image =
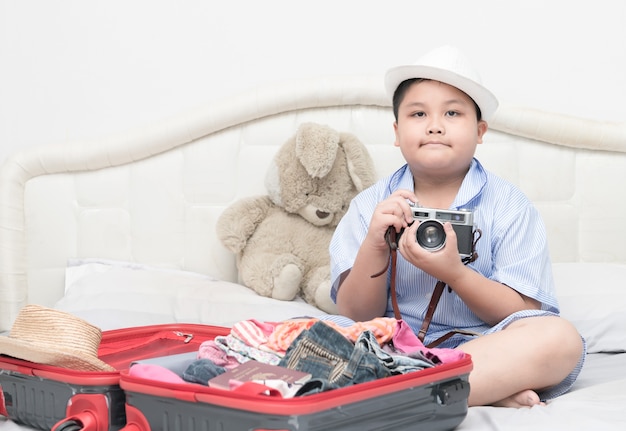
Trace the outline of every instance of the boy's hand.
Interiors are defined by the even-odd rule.
[[[418,244],[416,237],[417,230],[420,223],[416,221],[414,224],[405,230],[400,239],[398,246],[399,251],[405,259],[417,267],[439,280],[446,282],[456,277],[456,271],[463,270],[463,263],[458,252],[457,239],[456,233],[449,222],[444,223],[444,229],[446,236],[446,241],[444,247],[437,251],[428,251]]]
[[[393,226],[398,233],[402,228],[407,228],[413,221],[413,215],[408,202],[417,202],[417,197],[411,192],[407,190],[398,190],[376,206],[370,224],[365,241],[371,246],[375,248],[388,251],[389,246],[385,240],[385,235],[388,227]]]

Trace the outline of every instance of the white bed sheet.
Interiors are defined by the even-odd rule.
[[[626,265],[608,264],[554,264],[555,281],[563,315],[574,323],[587,340],[590,351],[580,377],[569,392],[543,406],[524,409],[481,407],[471,408],[459,430],[591,430],[626,430],[626,330],[626,300],[622,291],[623,282],[626,278]],[[269,321],[283,320],[291,317],[319,315],[323,312],[301,301],[279,301],[260,296],[243,286],[196,273],[124,262],[99,259],[83,259],[70,262],[66,270],[65,296],[57,302],[56,307],[80,316],[105,330],[138,325],[178,322],[200,323],[229,326],[240,320],[252,318]],[[0,419],[0,431],[24,430],[29,428],[19,426],[6,419]]]
[[[594,353],[588,355],[586,363],[574,387],[567,393],[551,401],[547,405],[520,409],[485,407],[470,407],[467,417],[456,430],[462,431],[476,430],[487,431],[513,431],[518,430],[549,431],[592,431],[596,430],[611,431],[626,430],[626,353]]]
[[[611,354],[605,353],[588,354],[587,362],[577,382],[571,391],[552,401],[546,405],[520,409],[488,407],[473,407],[469,409],[467,417],[457,428],[458,431],[511,431],[522,430],[545,431],[623,431],[626,427],[626,353]],[[0,416],[0,431],[32,431],[29,427],[21,426]]]

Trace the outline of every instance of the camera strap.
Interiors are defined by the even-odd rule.
[[[398,234],[395,230],[392,226],[387,229],[385,239],[390,249],[390,262],[388,267],[370,277],[375,278],[385,273],[390,265],[391,271],[390,290],[394,316],[398,320],[402,319],[397,300],[396,285],[396,268],[398,243],[397,242]],[[420,329],[417,335],[418,339],[423,342],[435,311],[442,294],[447,284],[441,281],[437,281],[433,292],[424,318]],[[454,335],[459,333],[467,335],[478,335],[474,332],[455,329],[445,334],[425,347],[431,348],[437,346]],[[474,231],[474,240],[472,244],[472,255],[463,259],[463,263],[467,264],[474,261],[478,256],[475,250],[477,241],[480,239],[482,233],[479,228]]]

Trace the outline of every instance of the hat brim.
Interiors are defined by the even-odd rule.
[[[113,367],[109,365],[97,358],[88,357],[78,352],[67,351],[63,352],[55,351],[53,346],[13,339],[5,336],[0,336],[0,354],[36,363],[60,367],[80,371],[117,371]]]
[[[385,76],[385,88],[389,97],[392,98],[398,86],[405,80],[419,78],[434,80],[442,82],[455,87],[461,90],[474,100],[481,110],[482,118],[486,121],[490,119],[497,109],[498,105],[497,99],[487,88],[472,80],[445,69],[430,66],[414,65],[405,65],[396,67],[388,71]]]

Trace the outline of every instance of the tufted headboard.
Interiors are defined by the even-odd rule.
[[[233,201],[254,194],[265,194],[263,179],[269,162],[276,150],[292,135],[302,121],[325,123],[339,131],[351,131],[368,146],[380,176],[391,172],[403,163],[399,150],[393,146],[393,116],[379,76],[348,76],[319,78],[283,83],[248,92],[212,105],[194,109],[165,121],[147,124],[123,134],[90,141],[38,146],[14,155],[0,169],[0,331],[8,329],[21,306],[28,302],[51,306],[64,294],[64,273],[68,258],[95,257],[143,263],[204,273],[226,280],[238,281],[234,258],[216,239],[213,228],[220,212]],[[626,203],[619,198],[626,179],[626,125],[599,122],[503,105],[490,124],[490,129],[477,155],[486,167],[517,184],[536,203],[547,224],[552,257],[555,262],[626,262],[622,250],[626,241]]]

